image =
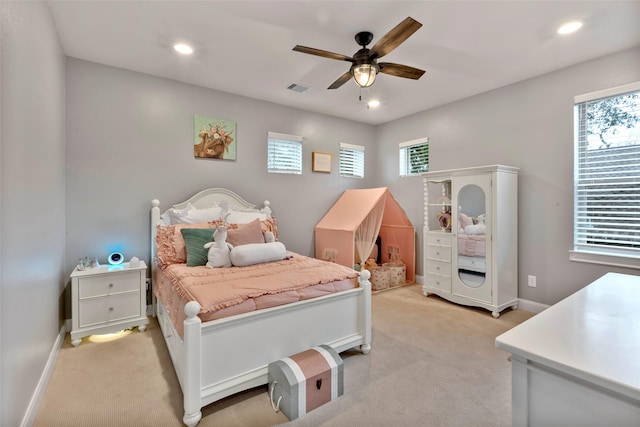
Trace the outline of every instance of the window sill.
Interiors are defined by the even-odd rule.
[[[571,261],[581,262],[629,268],[640,269],[640,258],[620,256],[606,254],[602,253],[571,250],[569,252]]]

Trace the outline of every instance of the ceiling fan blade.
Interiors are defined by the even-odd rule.
[[[376,42],[374,46],[370,50],[370,58],[380,58],[390,52],[401,44],[420,28],[422,24],[410,17],[408,17],[391,30]]]
[[[353,62],[353,58],[340,54],[330,52],[319,49],[297,45],[292,49],[295,51],[323,57],[331,59],[341,60],[349,62]]]
[[[352,78],[351,72],[349,71],[347,72],[341,76],[328,87],[328,89],[336,89],[340,87]]]
[[[420,78],[426,71],[412,67],[399,64],[382,62],[384,63],[377,63],[380,68],[380,72],[386,74],[394,76],[412,79],[416,80]]]

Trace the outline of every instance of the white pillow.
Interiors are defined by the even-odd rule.
[[[169,220],[169,224],[175,225],[176,224],[193,224],[218,220],[223,218],[225,211],[225,207],[215,206],[199,209],[189,203],[186,208],[182,209],[169,208],[161,217],[161,218],[165,224],[167,216]]]
[[[286,247],[280,242],[272,242],[270,243],[256,243],[241,245],[232,248],[230,253],[231,263],[235,266],[245,266],[276,261],[284,259],[286,256]]]
[[[182,209],[171,208],[167,209],[164,213],[162,213],[160,217],[160,221],[162,225],[166,225],[179,224],[182,217],[187,214],[189,207]]]
[[[249,223],[258,218],[260,221],[268,219],[268,214],[256,210],[254,211],[246,211],[230,210],[229,215],[226,220],[228,224],[244,224]]]
[[[476,224],[474,225],[468,225],[464,230],[465,234],[476,235],[481,235],[486,233],[486,225],[484,224]]]
[[[223,218],[224,213],[224,209],[221,207],[215,206],[208,208],[199,209],[194,207],[190,204],[187,205],[189,209],[186,215],[184,215],[182,219],[184,224],[193,224],[203,222],[213,221],[218,220]]]

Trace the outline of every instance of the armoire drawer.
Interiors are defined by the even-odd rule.
[[[432,260],[428,260],[426,264],[427,264],[427,273],[441,275],[449,277],[451,276],[451,263],[449,262],[438,261]]]
[[[439,246],[427,245],[426,250],[426,257],[430,259],[448,262],[451,262],[452,256],[450,247],[443,246]]]
[[[458,260],[458,269],[464,269],[479,272],[486,273],[486,259],[483,257],[465,257],[461,256]]]
[[[424,284],[429,287],[438,289],[449,292],[451,291],[451,279],[450,277],[434,274],[428,274],[430,273],[424,275]]]
[[[447,246],[450,247],[451,245],[451,237],[452,236],[441,233],[439,234],[431,234],[427,235],[427,245]]]

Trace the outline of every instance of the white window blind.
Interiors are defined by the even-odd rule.
[[[351,177],[364,178],[364,160],[365,146],[353,145],[344,143],[340,143],[339,150],[339,169],[341,177]]]
[[[268,150],[267,161],[268,173],[277,173],[302,174],[302,142],[303,138],[301,136],[291,135],[273,132],[268,132]]]
[[[575,98],[574,230],[574,249],[571,256],[573,260],[640,268],[640,83],[581,96]]]
[[[399,170],[400,176],[407,176],[416,175],[424,172],[428,172],[429,168],[429,150],[428,137],[405,142],[399,144]]]

